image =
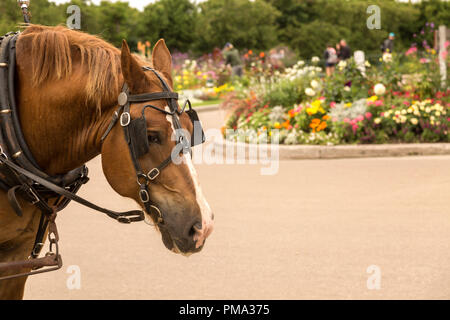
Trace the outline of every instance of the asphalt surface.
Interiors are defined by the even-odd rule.
[[[260,175],[260,164],[210,165],[196,165],[204,192],[215,213],[215,228],[203,251],[188,258],[169,252],[163,245],[159,234],[145,223],[122,225],[98,213],[73,203],[57,217],[64,265],[60,271],[29,278],[24,299],[450,299],[450,156],[424,157],[281,161],[278,174],[270,176]],[[117,195],[109,186],[102,174],[100,160],[96,158],[89,164],[91,181],[79,193],[101,205],[120,210],[136,208],[134,203]],[[223,120],[219,111],[209,111],[199,114],[206,128],[220,128]],[[74,288],[74,274],[80,274],[80,289]]]

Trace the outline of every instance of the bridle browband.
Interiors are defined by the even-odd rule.
[[[118,98],[119,107],[114,113],[111,121],[101,139],[102,144],[118,121],[123,129],[123,130],[137,178],[137,183],[139,187],[139,197],[144,206],[147,213],[151,215],[158,225],[164,222],[162,214],[157,205],[151,201],[149,190],[149,184],[158,177],[163,169],[173,162],[173,154],[183,152],[191,152],[191,146],[196,145],[197,134],[195,130],[190,145],[180,122],[179,117],[184,111],[188,104],[190,109],[186,112],[195,112],[191,107],[189,100],[186,101],[182,109],[179,110],[177,102],[178,98],[178,94],[171,91],[167,83],[156,70],[150,67],[141,67],[145,71],[150,71],[154,73],[161,83],[163,91],[159,92],[139,94],[130,94],[128,86],[125,82]],[[156,167],[152,168],[148,173],[145,173],[137,158],[141,156],[147,154],[149,150],[144,113],[147,108],[151,108],[163,113],[172,117],[172,121],[175,132],[176,141],[175,152],[173,152]],[[153,101],[167,99],[169,111],[150,104],[143,106],[140,118],[132,120],[130,110],[132,103],[140,103]],[[203,130],[200,143],[204,143]],[[194,121],[190,115],[191,121]]]

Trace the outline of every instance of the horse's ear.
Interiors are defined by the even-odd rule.
[[[172,58],[170,52],[167,47],[165,43],[164,39],[160,39],[156,44],[153,49],[152,54],[152,63],[154,68],[162,73],[169,82],[171,86],[173,85],[172,80]]]
[[[129,88],[131,93],[136,94],[146,92],[149,84],[144,71],[143,71],[141,66],[138,62],[132,55],[125,39],[122,43],[121,56],[121,66],[123,77]]]

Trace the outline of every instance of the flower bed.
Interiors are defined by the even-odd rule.
[[[413,47],[404,54],[384,54],[378,65],[372,65],[368,62],[358,67],[353,59],[340,62],[333,76],[325,78],[321,69],[317,64],[317,59],[313,59],[312,65],[306,65],[302,60],[294,66],[265,79],[260,79],[249,86],[237,86],[237,91],[228,95],[222,107],[231,111],[222,132],[232,129],[246,134],[227,134],[225,139],[253,143],[265,141],[263,137],[271,138],[273,130],[278,130],[280,142],[286,144],[309,144],[326,145],[349,144],[433,142],[450,142],[449,124],[450,120],[450,91],[447,83],[442,84],[438,70],[438,55],[430,48],[420,51]]]

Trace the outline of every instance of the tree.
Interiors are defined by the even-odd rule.
[[[192,48],[195,37],[195,32],[197,13],[195,5],[188,0],[161,0],[147,6],[144,10],[143,14],[141,14],[139,35],[144,40],[151,40],[154,44],[159,38],[164,38],[169,49],[185,52]]]
[[[280,13],[271,5],[261,0],[256,0],[253,2],[246,0],[210,0],[199,4],[200,11],[196,33],[197,39],[196,49],[201,52],[210,52],[216,47],[223,47],[226,42],[231,42],[238,48],[257,49],[264,50],[269,48],[277,42],[277,28],[275,22]]]

